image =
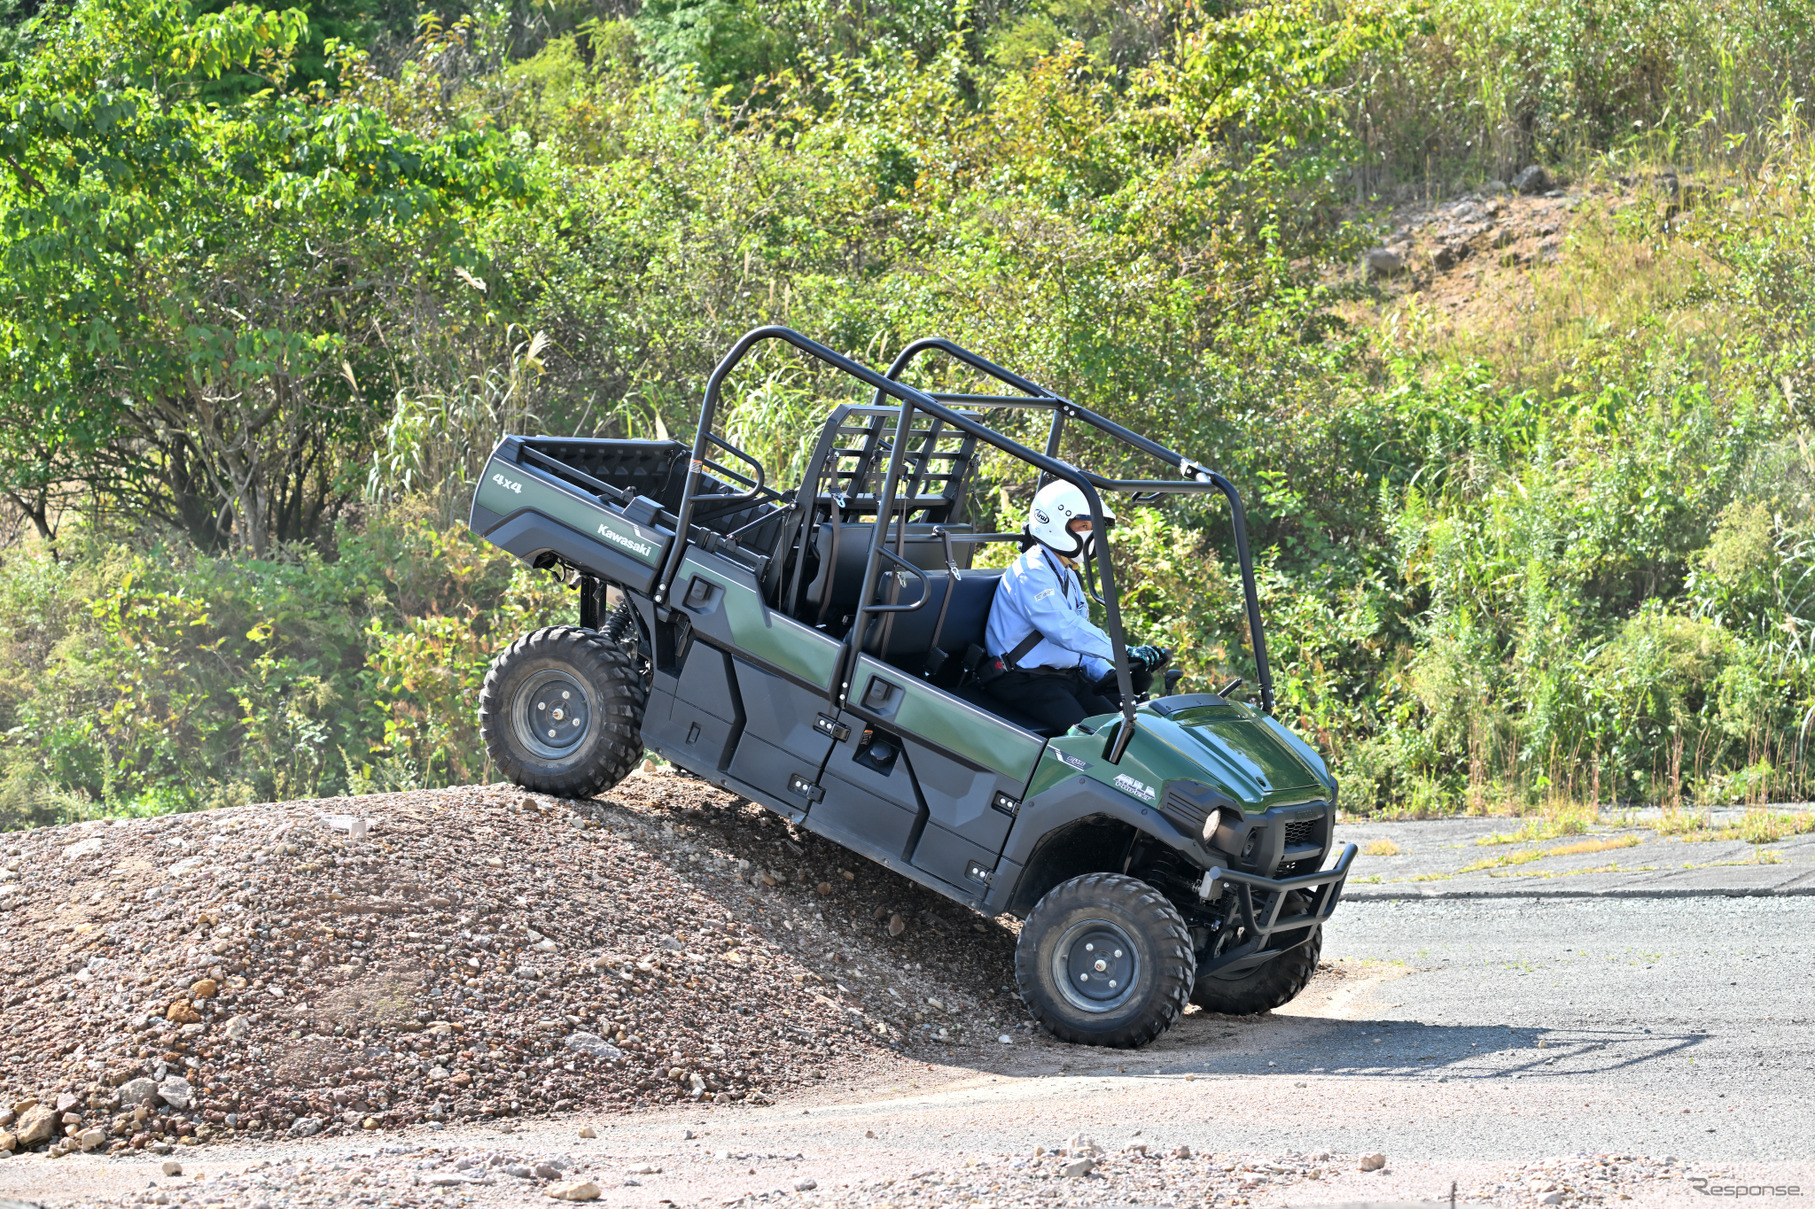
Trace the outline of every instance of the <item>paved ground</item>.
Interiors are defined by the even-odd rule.
[[[1558,834],[1544,819],[1466,818],[1405,822],[1340,824],[1338,842],[1355,842],[1363,849],[1346,893],[1349,899],[1539,896],[1558,898],[1605,895],[1645,897],[1724,895],[1815,895],[1815,834],[1788,835],[1776,842],[1757,845],[1725,835],[1742,821],[1742,810],[1710,811],[1706,828],[1683,835],[1660,834],[1658,810],[1607,812],[1583,834]],[[1806,821],[1809,807],[1771,808]]]

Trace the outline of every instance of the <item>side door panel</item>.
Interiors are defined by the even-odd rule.
[[[848,712],[901,736],[926,818],[909,859],[914,866],[956,886],[974,888],[995,865],[1013,822],[1013,814],[1046,742],[917,678],[866,656],[859,660]]]

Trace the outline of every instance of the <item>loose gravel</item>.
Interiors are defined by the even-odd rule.
[[[411,1125],[694,1102],[762,1103],[792,1086],[835,1084],[877,1055],[999,1044],[1032,1028],[1009,983],[1014,935],[746,802],[682,775],[641,770],[605,798],[575,803],[494,786],[238,808],[148,820],[116,820],[0,836],[0,987],[0,1149],[164,1149],[223,1137],[335,1135]]]
[[[509,1148],[393,1146],[310,1160],[263,1163],[228,1175],[155,1179],[128,1195],[76,1204],[114,1207],[163,1206],[268,1209],[357,1203],[429,1209],[526,1205],[556,1200],[603,1200],[614,1204],[791,1205],[832,1209],[963,1205],[1084,1207],[1111,1204],[1256,1206],[1352,1197],[1358,1170],[1391,1180],[1392,1170],[1373,1168],[1366,1155],[1149,1152],[1137,1144],[1108,1154],[1086,1138],[1073,1138],[1049,1151],[956,1158],[879,1178],[827,1173],[824,1161],[802,1155],[728,1150],[652,1160],[532,1152]],[[1506,1206],[1600,1206],[1686,1195],[1690,1170],[1675,1161],[1608,1153],[1522,1164],[1476,1164],[1473,1182],[1457,1184],[1457,1204]]]

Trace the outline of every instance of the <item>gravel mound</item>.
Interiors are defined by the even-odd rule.
[[[495,786],[247,807],[148,820],[116,820],[0,836],[0,1149],[162,1149],[227,1136],[305,1136],[572,1110],[625,1110],[665,1103],[761,1103],[795,1085],[844,1076],[871,1057],[921,1047],[994,1044],[1031,1027],[1008,983],[1014,935],[746,802],[678,774],[638,772],[606,798],[574,803]]]

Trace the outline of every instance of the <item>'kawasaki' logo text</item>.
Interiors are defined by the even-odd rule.
[[[609,541],[635,553],[640,557],[646,558],[651,554],[653,547],[648,544],[622,534],[601,523],[598,527],[598,534]]]

